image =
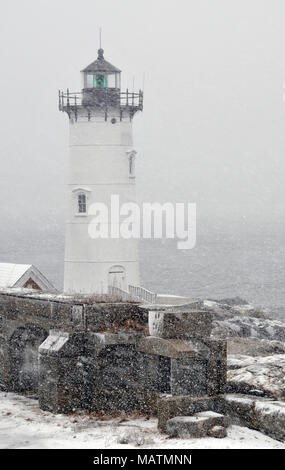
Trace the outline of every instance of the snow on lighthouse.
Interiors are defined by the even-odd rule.
[[[70,143],[68,198],[68,212],[66,226],[64,281],[64,293],[107,293],[110,285],[127,291],[128,284],[139,285],[139,272],[138,243],[137,239],[111,238],[91,238],[88,231],[92,218],[89,209],[94,203],[99,202],[109,206],[112,195],[118,195],[121,203],[136,201],[134,165],[135,152],[133,148],[132,121],[136,112],[143,109],[143,93],[121,92],[121,71],[104,59],[104,51],[100,48],[98,52],[98,58],[83,70],[83,89],[81,93],[59,92],[59,109],[69,115]]]

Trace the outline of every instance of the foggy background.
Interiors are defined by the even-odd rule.
[[[81,90],[80,70],[96,59],[99,46],[99,28],[102,27],[102,44],[106,59],[122,70],[122,88],[142,88],[144,75],[144,111],[134,118],[134,145],[138,152],[136,168],[138,197],[140,201],[196,202],[198,215],[197,247],[189,252],[180,252],[160,242],[142,243],[143,256],[142,277],[145,287],[189,295],[239,295],[282,312],[285,299],[284,198],[285,105],[283,100],[285,75],[285,5],[283,0],[143,0],[100,1],[94,0],[8,0],[0,0],[1,77],[0,98],[0,194],[1,206],[0,261],[35,263],[57,286],[61,286],[64,242],[65,192],[68,156],[68,116],[58,111],[57,89]]]

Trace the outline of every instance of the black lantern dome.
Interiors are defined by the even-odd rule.
[[[88,89],[92,88],[101,89],[107,88],[114,89],[120,89],[121,85],[120,82],[121,70],[120,70],[104,59],[104,50],[100,48],[98,51],[98,58],[82,70],[83,76],[84,89]]]

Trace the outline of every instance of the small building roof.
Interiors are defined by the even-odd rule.
[[[31,265],[22,264],[4,263],[0,263],[0,286],[3,287],[12,287],[31,267]]]
[[[121,72],[121,70],[120,70],[104,59],[104,53],[103,49],[99,49],[98,52],[98,58],[81,71],[84,72],[90,72],[95,73],[99,72],[116,73]]]
[[[55,288],[35,266],[28,264],[1,263],[0,263],[0,287],[8,288],[15,287],[24,287],[24,285],[30,278],[37,283],[40,289],[48,291],[55,292]]]

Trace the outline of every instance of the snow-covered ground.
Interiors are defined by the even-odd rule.
[[[198,439],[171,439],[157,431],[157,420],[153,418],[147,419],[143,417],[120,417],[103,420],[91,414],[83,413],[78,413],[71,415],[54,415],[50,413],[41,411],[36,400],[11,393],[0,392],[0,448],[18,449],[23,448],[27,449],[74,448],[100,449],[127,448],[168,448],[172,449],[179,448],[189,449],[242,448],[262,448],[285,449],[285,445],[258,432],[239,426],[231,426],[228,430],[228,437],[223,439],[208,438]]]

